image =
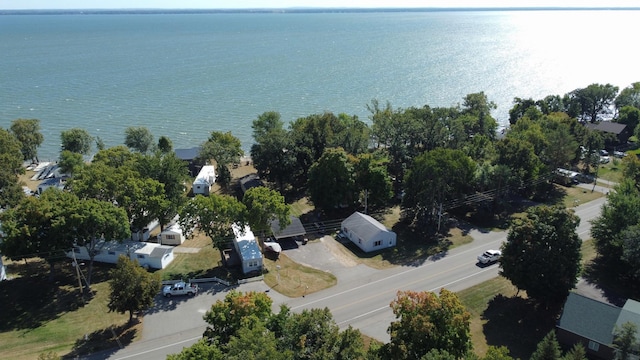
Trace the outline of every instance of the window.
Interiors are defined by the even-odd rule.
[[[588,346],[589,349],[594,351],[598,351],[599,349],[599,343],[595,342],[590,340]]]
[[[139,254],[138,253],[137,258],[142,259],[146,258],[145,257],[144,255]]]
[[[168,240],[175,240],[176,236],[175,238],[175,235],[171,234],[167,234],[166,236],[165,234],[165,238]]]
[[[382,241],[380,240],[374,242],[374,246],[381,246]]]
[[[116,255],[115,251],[108,251],[108,254],[111,255]]]
[[[248,266],[251,267],[257,267],[258,265],[258,261],[256,260],[252,260],[248,262]]]
[[[73,249],[74,253],[78,253],[79,254],[80,253],[80,249],[79,248],[75,248]]]

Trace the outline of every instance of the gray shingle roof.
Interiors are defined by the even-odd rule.
[[[359,212],[355,212],[347,218],[341,224],[343,228],[348,228],[352,232],[362,239],[370,239],[380,233],[389,231],[386,227],[370,216]]]
[[[292,237],[297,236],[302,236],[306,234],[306,231],[299,218],[292,216],[290,216],[291,223],[284,229],[280,230],[280,222],[276,219],[271,222],[271,229],[274,236],[277,239]]]
[[[616,134],[617,135],[621,133],[625,129],[627,125],[610,121],[602,121],[598,123],[590,123],[586,124],[588,128],[599,131]]]
[[[563,312],[559,322],[558,327],[602,344],[611,344],[613,341],[613,330],[622,309],[615,306],[597,301],[572,292],[569,295],[565,304]]]

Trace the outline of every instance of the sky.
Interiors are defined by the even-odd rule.
[[[432,7],[436,8],[463,7],[592,7],[638,7],[640,4],[639,0],[419,0],[352,0],[348,1],[340,0],[243,0],[0,0],[0,9],[10,10],[19,9],[127,9],[131,8],[144,9],[235,9],[258,8],[282,8],[301,7],[334,8],[344,7],[355,8],[421,8]]]

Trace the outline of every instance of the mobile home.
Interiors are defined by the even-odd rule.
[[[239,225],[234,224],[232,227],[235,237],[233,241],[235,249],[240,259],[243,273],[245,274],[256,271],[261,273],[263,264],[263,260],[261,251],[256,239],[249,226],[245,226],[243,230]]]
[[[193,183],[192,189],[194,194],[209,195],[211,188],[215,182],[216,175],[214,166],[210,165],[205,165],[207,166],[203,166]]]
[[[96,247],[98,254],[94,257],[94,261],[107,263],[116,264],[120,255],[124,255],[132,260],[137,260],[140,265],[146,268],[162,269],[172,262],[174,258],[173,247],[149,243],[133,241],[125,241],[121,242],[115,241],[107,241],[101,240]],[[67,253],[68,257],[86,261],[90,260],[88,253],[87,248],[83,246],[74,246],[73,250]]]

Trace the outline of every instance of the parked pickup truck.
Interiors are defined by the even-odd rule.
[[[493,263],[499,260],[501,256],[501,251],[499,250],[487,250],[482,254],[477,257],[478,262],[482,264],[488,264]]]
[[[172,285],[168,285],[163,288],[163,296],[168,297],[179,295],[187,295],[192,296],[196,295],[199,289],[197,284],[194,284],[180,281]]]

